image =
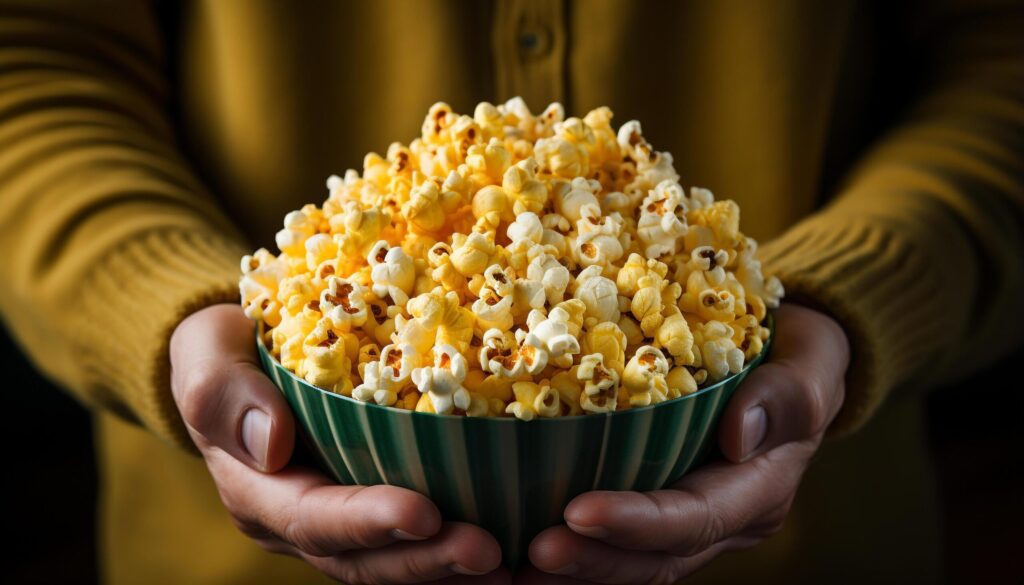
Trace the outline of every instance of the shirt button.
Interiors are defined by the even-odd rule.
[[[538,58],[543,56],[550,52],[551,48],[551,35],[549,30],[542,26],[534,26],[525,28],[519,32],[518,39],[519,50],[522,56],[529,58]]]

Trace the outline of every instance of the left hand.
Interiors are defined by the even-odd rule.
[[[564,512],[565,524],[545,530],[532,541],[529,552],[536,581],[558,583],[560,578],[539,579],[541,571],[599,583],[674,583],[725,552],[751,547],[780,529],[789,510],[803,474],[822,441],[825,431],[843,404],[844,377],[849,361],[849,344],[841,327],[830,317],[808,308],[786,303],[776,311],[776,329],[770,359],[751,373],[730,401],[721,421],[719,443],[727,461],[715,462],[686,475],[668,488],[644,493],[633,492],[593,491],[574,498]]]

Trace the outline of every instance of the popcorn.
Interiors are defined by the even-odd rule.
[[[581,177],[577,177],[570,182],[564,181],[556,183],[552,194],[556,211],[570,223],[575,224],[584,217],[584,210],[588,210],[595,215],[600,215],[600,206],[596,194],[601,191],[601,185],[598,181],[585,179]]]
[[[558,416],[574,416],[583,414],[582,399],[583,388],[577,378],[578,366],[571,369],[560,371],[551,378],[550,385],[557,394],[560,402]]]
[[[453,266],[462,276],[469,277],[481,273],[493,262],[497,249],[494,244],[493,240],[482,234],[476,233],[465,235],[456,233],[452,235],[451,254],[451,261]]]
[[[318,322],[313,330],[303,341],[305,358],[297,370],[306,381],[313,385],[329,389],[335,392],[346,395],[351,394],[351,359],[349,355],[350,348],[354,347],[354,336],[336,332],[331,320],[325,317]]]
[[[514,321],[512,310],[513,299],[511,295],[502,297],[494,290],[488,287],[483,287],[479,291],[480,298],[473,303],[472,311],[476,318],[477,327],[484,330],[492,329],[505,330],[510,330]]]
[[[550,353],[546,348],[541,346],[541,340],[535,336],[532,340],[528,335],[524,338],[521,346],[513,333],[496,329],[490,329],[484,334],[479,355],[480,366],[485,371],[501,377],[510,378],[518,378],[524,374],[535,375],[541,373],[547,364]]]
[[[532,281],[540,283],[546,302],[550,305],[554,305],[562,301],[566,290],[571,280],[571,275],[568,269],[558,261],[556,257],[545,252],[541,252],[533,257],[527,267],[527,278]]]
[[[668,399],[697,392],[698,384],[688,369],[683,366],[677,366],[672,368],[666,376],[666,381],[668,388]]]
[[[640,327],[645,336],[652,338],[656,336],[664,320],[665,312],[675,310],[675,303],[681,293],[681,286],[677,283],[670,283],[665,279],[668,268],[664,263],[652,259],[647,261],[644,273],[634,281],[628,282],[628,289],[634,292],[629,307],[633,316],[639,321]]]
[[[384,347],[380,352],[380,376],[382,380],[397,386],[404,385],[409,379],[413,370],[419,362],[420,358],[414,347],[409,344],[391,344]]]
[[[537,354],[544,354],[543,358],[538,355],[537,359],[543,359],[550,363],[563,368],[571,366],[572,362],[572,355],[580,352],[579,341],[569,333],[569,321],[571,317],[568,311],[556,306],[546,317],[540,310],[534,310],[528,315],[527,322],[530,332],[526,333],[521,329],[516,333],[521,345],[534,347]]]
[[[390,248],[386,241],[380,240],[374,246],[367,257],[367,261],[371,267],[372,290],[375,295],[382,298],[389,296],[397,305],[404,305],[412,292],[415,281],[415,271],[413,260],[399,247]]]
[[[744,361],[744,355],[742,350],[738,348],[733,340],[734,332],[732,328],[722,322],[711,320],[694,331],[695,365],[705,369],[711,379],[717,381],[732,373],[738,373],[742,368]]]
[[[720,287],[712,287],[708,282],[706,288],[700,273],[695,273],[687,284],[687,295],[689,299],[696,295],[695,309],[698,315],[707,320],[712,321],[716,320],[729,321],[735,316],[745,311],[744,292],[730,273]],[[688,306],[692,301],[687,301]]]
[[[644,253],[649,258],[656,258],[668,254],[674,254],[677,250],[678,240],[687,233],[688,229],[685,218],[684,194],[681,187],[673,181],[667,180],[658,184],[642,202],[639,219],[637,223],[637,235],[641,243],[645,246]]]
[[[402,206],[402,215],[407,221],[411,230],[418,233],[433,233],[442,230],[446,223],[447,215],[454,212],[459,202],[457,196],[451,191],[440,191],[437,184],[432,181],[428,181],[413,189],[408,202]]]
[[[538,416],[547,417],[553,417],[558,415],[560,404],[558,395],[549,384],[540,385],[536,383],[523,381],[514,383],[512,388],[516,399],[506,407],[506,412],[512,414],[518,419],[528,421]]]
[[[430,397],[431,404],[435,413],[442,414],[448,414],[455,408],[466,410],[470,405],[470,397],[468,392],[462,385],[468,369],[465,358],[451,345],[443,344],[433,347],[433,366],[416,368],[412,371],[411,376],[413,382],[421,393]]]
[[[508,223],[515,220],[516,216],[513,210],[513,203],[504,189],[495,185],[487,185],[477,191],[472,200],[472,210],[474,217],[492,229],[496,229],[499,225]]]
[[[570,316],[566,322],[568,329],[568,334],[573,337],[578,339],[582,335],[586,308],[586,305],[581,301],[577,299],[568,299],[556,305],[553,309],[557,308],[566,312]]]
[[[399,341],[412,345],[418,353],[428,353],[435,344],[452,344],[461,352],[467,351],[472,337],[475,318],[473,313],[461,306],[458,295],[452,291],[444,294],[430,293],[420,295],[410,300],[406,308],[413,319],[406,319],[400,315],[396,319],[396,334]]]
[[[512,210],[516,215],[527,212],[538,213],[543,210],[548,198],[548,189],[543,183],[536,179],[537,163],[530,157],[509,168],[503,178],[502,186],[512,204]]]
[[[317,231],[312,219],[300,210],[288,212],[284,219],[283,228],[275,236],[275,240],[282,253],[292,256],[305,256],[305,241]]]
[[[559,135],[549,138],[542,138],[537,141],[534,151],[541,169],[553,175],[565,178],[573,178],[587,175],[589,171],[589,157],[588,146],[593,144],[594,140],[593,132],[579,118],[571,118],[563,122],[555,125]]]
[[[361,378],[363,377],[366,364],[379,360],[380,356],[380,347],[373,343],[369,343],[359,347],[358,354],[357,369]]]
[[[693,348],[694,338],[688,324],[681,313],[675,313],[664,320],[654,336],[656,343],[667,351],[675,360],[677,364],[686,365],[692,364],[694,360]]]
[[[757,318],[751,314],[746,314],[729,324],[734,332],[732,339],[739,349],[743,351],[746,359],[752,359],[760,353],[768,336],[768,332],[767,328],[761,327]]]
[[[330,235],[321,233],[317,233],[306,239],[304,245],[306,252],[306,261],[307,265],[310,270],[315,270],[322,264],[329,261],[336,260],[339,252],[338,242]]]
[[[679,178],[672,165],[673,159],[669,153],[654,151],[652,146],[643,138],[640,123],[636,121],[629,121],[620,128],[617,134],[617,140],[624,157],[634,162],[634,179],[625,186],[624,190],[628,197],[630,205],[635,205],[650,190],[663,181],[671,181],[678,182]]]
[[[629,393],[629,403],[633,406],[645,406],[667,400],[669,390],[666,376],[669,372],[669,366],[661,351],[654,347],[647,345],[638,349],[625,368],[622,377],[623,386]]]
[[[441,284],[445,291],[461,291],[465,289],[467,283],[466,279],[454,266],[451,259],[452,249],[448,244],[438,242],[430,248],[426,255],[430,271],[430,277],[434,282]]]
[[[511,163],[511,154],[505,148],[501,140],[495,137],[490,139],[486,146],[477,144],[469,147],[466,158],[466,163],[469,169],[478,174],[483,175],[484,180],[493,184],[501,180]]]
[[[280,311],[281,305],[277,298],[278,285],[287,275],[287,268],[264,249],[260,249],[252,256],[245,256],[242,261],[243,273],[239,286],[242,306],[247,317],[251,319],[263,320],[272,327],[277,326],[280,321]]]
[[[348,331],[365,323],[367,316],[367,309],[365,301],[366,290],[360,285],[350,280],[336,276],[330,276],[327,282],[327,289],[322,292],[319,301],[319,308],[325,317],[329,318],[335,327],[344,331]]]
[[[319,309],[308,308],[302,311],[291,318],[282,320],[280,324],[271,330],[271,337],[273,345],[283,366],[297,372],[301,367],[302,362],[305,358],[304,340],[311,334],[322,317]]]
[[[395,305],[388,305],[382,301],[378,300],[372,300],[367,302],[369,313],[368,317],[362,328],[378,345],[386,345],[390,342],[392,334],[394,334],[396,329],[396,317],[402,313],[402,308]]]
[[[602,268],[598,266],[588,266],[576,276],[574,298],[582,301],[586,307],[585,318],[593,323],[618,321],[619,313],[617,295],[618,291],[614,282],[602,275]]]
[[[784,290],[780,281],[774,276],[767,279],[763,275],[760,261],[755,258],[757,243],[751,238],[744,238],[736,259],[737,265],[735,272],[735,277],[749,297],[757,297],[766,307],[777,308],[780,300],[784,294]],[[759,322],[765,317],[763,309],[758,317]]]
[[[606,275],[614,274],[613,265],[624,253],[624,247],[620,237],[622,233],[622,223],[621,216],[617,213],[603,217],[599,215],[599,210],[595,207],[588,207],[583,210],[583,216],[577,223],[577,230],[573,248],[575,260],[583,266],[600,266]]]
[[[372,401],[381,405],[394,405],[398,399],[398,392],[408,385],[415,364],[420,360],[414,349],[410,344],[396,345],[392,344],[379,351],[379,361],[368,361],[362,373],[363,383],[352,390],[352,397],[364,401]]]
[[[372,401],[380,405],[393,405],[397,400],[397,393],[393,385],[384,383],[380,375],[381,364],[377,361],[366,364],[363,376],[364,382],[352,390],[352,397],[358,400],[366,402]]]
[[[763,352],[770,331],[762,325],[769,309],[777,307],[784,292],[779,279],[763,273],[755,241],[740,232],[738,205],[695,186],[684,192],[670,154],[654,149],[635,120],[613,129],[611,109],[600,106],[582,118],[568,117],[559,103],[534,116],[520,97],[501,104],[480,103],[471,116],[458,114],[442,101],[430,107],[416,140],[390,144],[385,155],[367,154],[361,168],[328,177],[323,206],[309,204],[287,214],[275,238],[280,255],[261,249],[241,258],[239,288],[244,314],[263,323],[261,339],[283,366],[313,384],[366,402],[429,413],[530,418],[575,415],[638,407],[684,396],[738,371]]]
[[[605,367],[604,362],[604,356],[600,354],[592,354],[583,357],[580,364],[577,375],[578,379],[585,382],[585,387],[581,397],[581,407],[588,412],[610,412],[615,410],[618,401],[619,375],[618,371]]]
[[[622,331],[616,323],[604,322],[596,325],[588,330],[584,337],[583,344],[583,354],[597,354],[601,356],[606,367],[615,371],[621,375],[625,365],[625,352],[627,344],[626,334]]]

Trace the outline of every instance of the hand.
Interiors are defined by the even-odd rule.
[[[458,573],[479,575],[496,569],[502,553],[494,537],[479,527],[463,523],[442,523],[440,513],[430,500],[417,492],[392,486],[341,486],[317,471],[288,464],[294,446],[295,424],[284,396],[263,373],[257,360],[253,324],[236,305],[215,305],[192,314],[177,327],[170,342],[173,396],[192,439],[202,454],[224,504],[239,529],[266,550],[299,557],[327,575],[348,583],[406,583],[438,579]]]
[[[646,493],[599,491],[582,494],[569,503],[563,515],[567,523],[541,532],[530,545],[530,560],[537,569],[602,583],[672,583],[693,572],[724,552],[751,547],[780,529],[789,510],[800,480],[830,423],[839,411],[844,395],[844,377],[849,358],[848,342],[841,327],[826,315],[797,305],[783,305],[777,310],[775,338],[770,360],[754,370],[730,401],[720,425],[720,446],[727,461],[713,463],[683,477],[670,488]]]

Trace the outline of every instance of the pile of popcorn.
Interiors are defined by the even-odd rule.
[[[261,321],[265,344],[282,365],[315,386],[363,401],[425,412],[474,416],[557,417],[640,407],[682,396],[736,372],[761,352],[770,332],[761,323],[784,294],[779,280],[763,276],[754,241],[739,232],[739,208],[732,200],[717,201],[707,189],[683,190],[669,153],[655,151],[632,120],[614,131],[607,106],[568,119],[557,102],[535,116],[521,98],[498,105],[480,103],[472,116],[456,114],[445,102],[430,107],[418,140],[391,144],[385,157],[372,153],[365,157],[362,171],[328,178],[329,196],[320,208],[312,204],[287,214],[276,238],[279,256],[263,248],[241,259],[240,299],[248,317]]]

